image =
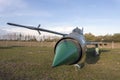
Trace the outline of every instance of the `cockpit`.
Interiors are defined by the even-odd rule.
[[[82,35],[83,35],[83,30],[82,30],[77,27],[75,29],[74,28],[72,32],[74,33],[78,33]]]

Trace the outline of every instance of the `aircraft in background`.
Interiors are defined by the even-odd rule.
[[[29,29],[38,31],[40,35],[40,31],[48,32],[51,33],[63,36],[56,44],[54,49],[54,53],[55,53],[52,65],[52,67],[56,67],[62,65],[73,65],[79,68],[80,68],[84,65],[86,57],[87,45],[95,45],[96,47],[95,46],[95,51],[96,55],[100,55],[99,54],[98,42],[88,42],[86,41],[84,36],[83,33],[83,29],[80,29],[77,27],[74,29],[73,30],[70,34],[66,34],[53,31],[41,28],[40,29],[40,24],[37,28],[32,26],[27,26],[11,23],[6,23],[9,25],[21,27],[27,28]]]

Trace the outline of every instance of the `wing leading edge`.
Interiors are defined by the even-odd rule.
[[[42,31],[51,33],[64,36],[68,34],[65,34],[53,31],[41,28],[39,28],[40,26],[39,24],[38,28],[31,26],[27,26],[18,24],[12,23],[8,23],[6,24],[19,27],[28,28],[26,29],[36,30],[40,33],[39,31]]]

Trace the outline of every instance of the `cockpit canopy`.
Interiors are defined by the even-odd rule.
[[[73,32],[83,35],[83,30],[82,30],[77,27],[75,29],[74,28],[72,32],[75,33]]]

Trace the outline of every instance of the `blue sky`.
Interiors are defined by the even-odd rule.
[[[6,25],[7,22],[11,22],[20,24],[37,26],[39,24],[43,25],[41,27],[52,30],[58,31],[64,33],[68,33],[77,26],[78,28],[84,27],[84,32],[87,33],[91,32],[92,33],[95,35],[104,35],[109,34],[120,33],[120,0],[0,0],[0,28],[1,32],[5,31],[18,32],[37,34],[36,32],[24,29],[14,27]]]

